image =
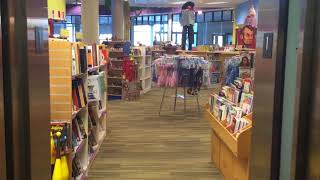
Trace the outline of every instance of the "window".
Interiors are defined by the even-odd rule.
[[[138,16],[140,17],[137,17],[137,25],[141,25],[142,23],[142,16]]]
[[[72,16],[66,16],[66,23],[72,23]]]
[[[161,23],[163,24],[168,23],[168,15],[162,15],[162,22]]]
[[[196,22],[200,23],[203,22],[204,22],[204,14],[203,13],[201,14],[197,14],[196,18]]]
[[[155,18],[155,23],[160,24],[161,22],[161,16],[160,15],[156,15]]]
[[[180,14],[174,14],[173,17],[173,22],[179,22],[180,20]]]
[[[149,16],[149,24],[151,24],[151,25],[155,23],[154,20],[155,22],[154,16]]]
[[[145,44],[143,45],[150,46],[152,44],[152,40],[151,36],[152,36],[151,26],[149,25],[136,25],[138,26],[134,26],[134,45],[138,45],[138,43]]]
[[[211,22],[212,20],[213,13],[211,12],[205,12],[205,22]]]
[[[135,17],[131,17],[131,23],[132,25],[136,25],[136,18]]]
[[[220,11],[215,11],[214,14],[214,21],[221,21],[222,19],[222,12]]]
[[[109,20],[107,16],[100,16],[99,19],[99,24],[109,24]]]
[[[147,16],[143,16],[143,24],[149,24],[149,17]]]
[[[226,11],[223,11],[223,21],[231,21],[233,19],[232,16],[232,11],[230,10]]]
[[[81,16],[77,16],[79,15],[76,16],[72,16],[72,24],[81,24]]]

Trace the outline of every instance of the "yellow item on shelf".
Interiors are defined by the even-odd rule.
[[[61,161],[62,175],[63,179],[68,180],[69,178],[69,169],[67,161],[67,159],[66,155],[64,155],[61,157]]]
[[[50,137],[51,151],[51,165],[54,165],[55,163],[56,158],[55,155],[56,154],[54,141],[52,132],[50,132]]]
[[[57,132],[56,134],[57,138],[57,145],[56,150],[57,154],[55,164],[53,173],[52,180],[68,180],[63,177],[63,171],[61,159],[60,154],[60,144],[59,144],[60,142],[61,132]]]

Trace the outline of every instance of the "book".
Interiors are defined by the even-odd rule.
[[[85,47],[84,47],[80,49],[79,48],[79,53],[80,65],[81,73],[87,73],[87,65],[88,67],[87,62],[87,54],[86,50],[87,51]]]

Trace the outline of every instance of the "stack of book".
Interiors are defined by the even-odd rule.
[[[249,115],[252,111],[253,101],[253,81],[250,79],[238,79],[233,82],[230,86],[224,86],[221,91],[217,94],[211,94],[209,100],[210,112],[220,121],[224,124],[230,133],[237,135],[242,129],[246,127],[249,123],[245,116]]]
[[[104,92],[106,92],[105,74],[105,72],[99,72],[99,75],[91,75],[88,77],[88,81],[89,97],[90,100],[101,100],[103,97]]]
[[[73,109],[75,111],[77,111],[82,108],[86,106],[87,102],[86,90],[84,84],[83,80],[81,79],[77,79],[72,81],[72,91]]]
[[[86,133],[83,121],[80,117],[77,116],[74,120],[73,118],[72,126],[73,146],[75,151],[76,151],[75,147],[77,147],[81,144],[83,140],[87,138],[87,133]]]
[[[87,57],[86,48],[84,47],[80,47],[79,44],[73,44],[72,47],[72,74],[73,76],[85,73],[87,72]]]

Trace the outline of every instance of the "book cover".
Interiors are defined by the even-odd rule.
[[[250,68],[246,67],[240,67],[239,70],[239,77],[243,79],[251,78],[251,68],[249,67]]]
[[[86,49],[84,48],[82,48],[78,51],[80,51],[80,65],[81,73],[87,73],[87,56]]]

